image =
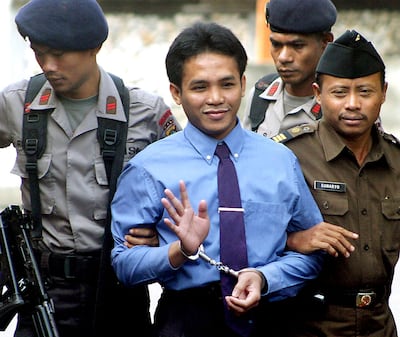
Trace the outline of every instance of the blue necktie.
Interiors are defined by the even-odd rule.
[[[243,212],[236,171],[234,165],[229,156],[229,150],[225,143],[217,145],[215,153],[220,159],[218,167],[218,187],[219,207],[220,229],[220,258],[222,263],[237,271],[244,268],[248,267],[247,253],[245,231]],[[250,332],[250,327],[247,320],[243,318],[235,316],[235,314],[227,310],[226,302],[224,300],[225,312],[225,319],[228,326],[237,333],[243,336],[247,336]],[[221,287],[223,296],[230,295],[237,281],[233,276],[221,272]]]

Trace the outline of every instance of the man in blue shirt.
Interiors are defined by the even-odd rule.
[[[287,233],[307,229],[322,222],[322,217],[309,191],[296,158],[288,148],[242,128],[236,116],[245,90],[246,51],[231,31],[219,25],[198,23],[184,30],[171,45],[166,61],[171,93],[176,103],[182,106],[189,120],[185,130],[149,146],[128,163],[120,177],[116,194],[112,204],[112,228],[115,244],[112,254],[113,265],[120,280],[127,285],[158,282],[164,287],[155,318],[156,336],[240,336],[229,329],[224,320],[223,300],[227,302],[228,307],[239,315],[254,311],[260,300],[270,303],[289,297],[295,296],[305,281],[316,277],[321,268],[322,256],[318,253],[306,255],[285,250]],[[220,255],[217,174],[219,159],[213,154],[220,143],[225,143],[228,147],[237,172],[245,225],[248,267],[240,271],[232,295],[223,299],[219,291],[220,272],[212,265],[191,258],[202,244],[207,255],[219,262]],[[160,247],[138,246],[129,249],[124,239],[131,227],[145,227],[157,229]],[[265,335],[266,331],[257,331],[257,319],[251,336]],[[198,211],[194,212],[191,205],[197,205]]]

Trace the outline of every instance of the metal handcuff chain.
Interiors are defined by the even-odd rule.
[[[248,272],[254,272],[259,274],[262,280],[261,286],[262,292],[267,292],[268,286],[266,280],[264,276],[260,271],[255,268],[250,267],[242,269],[238,271],[234,270],[228,266],[209,257],[205,252],[203,244],[201,244],[195,254],[191,255],[186,254],[182,247],[180,240],[179,242],[180,246],[180,250],[183,255],[190,260],[195,261],[200,258],[211,265],[211,266],[215,266],[218,271],[228,274],[236,278],[238,278],[241,273]]]
[[[202,243],[199,247],[197,252],[193,255],[187,255],[182,249],[182,247],[180,247],[182,252],[184,256],[193,261],[198,260],[196,259],[200,258],[211,265],[211,266],[215,266],[218,271],[228,274],[235,277],[236,278],[238,278],[240,271],[236,271],[232,269],[228,266],[209,257],[205,252],[203,244]]]

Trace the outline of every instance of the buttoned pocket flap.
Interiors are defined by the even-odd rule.
[[[341,216],[345,215],[348,211],[349,207],[348,200],[346,195],[342,193],[319,191],[314,191],[314,197],[322,214],[325,215]]]
[[[396,198],[392,199],[386,199],[382,201],[382,212],[385,217],[389,220],[400,220],[400,198]]]
[[[23,153],[19,153],[13,168],[12,167],[11,173],[15,174],[21,177],[22,178],[28,178],[28,173],[26,169],[26,165],[27,159],[26,155]],[[37,163],[38,167],[38,179],[42,179],[47,173],[49,170],[51,163],[52,159],[52,155],[50,154],[46,154],[46,153],[42,155],[42,156],[38,161]]]

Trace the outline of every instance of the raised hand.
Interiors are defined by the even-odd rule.
[[[196,253],[200,245],[204,240],[208,234],[210,226],[210,222],[208,214],[207,205],[205,200],[201,200],[198,206],[198,213],[196,214],[191,206],[184,182],[180,180],[179,184],[180,188],[180,200],[173,194],[171,190],[167,189],[165,191],[166,198],[162,198],[161,202],[167,211],[171,219],[167,218],[164,219],[165,224],[176,234],[180,241],[176,242],[171,246],[170,253],[170,257],[171,263],[175,266],[179,265],[185,261],[185,257],[181,250],[187,255],[191,255]]]

